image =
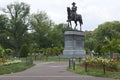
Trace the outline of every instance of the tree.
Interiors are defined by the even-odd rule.
[[[8,13],[9,19],[9,25],[6,29],[9,33],[10,37],[12,41],[11,40],[12,43],[11,45],[15,50],[17,56],[20,48],[24,43],[23,40],[24,42],[23,38],[24,39],[23,37],[27,37],[24,35],[27,33],[28,29],[28,20],[27,20],[30,8],[28,7],[30,6],[22,2],[20,3],[19,4],[18,2],[13,4],[7,5],[7,9],[3,9],[3,10],[7,15]]]
[[[4,31],[7,27],[8,26],[7,23],[8,23],[8,19],[6,15],[1,14],[0,17],[0,33]]]
[[[106,22],[98,26],[98,28],[94,30],[93,34],[94,38],[96,38],[98,40],[104,40],[106,36],[109,40],[112,40],[112,38],[119,39],[120,39],[120,32],[119,34],[120,30],[120,27],[119,29],[120,25],[120,22],[118,21],[114,21],[112,22]]]
[[[114,21],[110,22],[106,22],[98,26],[98,28],[93,31],[93,38],[95,39],[94,43],[95,41],[95,48],[94,46],[95,51],[99,52],[100,54],[104,53],[104,54],[109,52],[109,50],[111,55],[113,53],[114,51],[115,53],[119,44],[118,43],[120,42],[118,42],[120,38],[120,22],[118,21]],[[112,53],[111,51],[112,51],[113,51]]]
[[[85,34],[85,48],[87,51],[91,51],[94,50],[95,43],[95,39],[93,37],[93,32],[89,31],[86,31]]]
[[[120,41],[116,39],[112,39],[111,42],[109,39],[105,38],[104,44],[105,44],[103,49],[104,49],[108,54],[109,52],[112,57],[113,53],[119,53],[120,51]]]
[[[32,33],[34,36],[33,35],[34,45],[38,48],[46,48],[50,46],[51,45],[48,39],[49,33],[49,32],[51,29],[52,23],[50,19],[49,18],[46,13],[41,11],[42,12],[35,13],[37,14],[32,14],[30,18],[30,23],[32,31]]]
[[[63,36],[65,31],[69,29],[69,27],[67,25],[67,24],[60,23],[62,24],[55,25],[52,29],[50,33],[50,40],[52,41],[51,45],[52,44],[57,47],[63,47],[64,43],[64,36]]]
[[[0,43],[2,47],[5,47],[5,43],[7,38],[8,33],[9,34],[6,30],[6,29],[8,26],[8,19],[6,15],[1,14],[0,17]]]
[[[27,45],[23,45],[20,50],[20,57],[27,57],[29,52],[29,49]]]

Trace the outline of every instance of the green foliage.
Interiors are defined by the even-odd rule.
[[[65,30],[68,30],[68,26],[65,24],[57,24],[59,25],[55,25],[53,29],[51,30],[50,34],[51,38],[50,36],[51,44],[54,44],[54,46],[59,47],[63,47],[64,41],[64,35],[63,37]]]
[[[20,50],[20,57],[27,57],[29,52],[29,49],[27,45],[23,45]]]
[[[60,52],[63,53],[64,48],[62,47],[60,47]]]
[[[3,13],[4,12],[9,15],[8,20],[9,22],[5,24],[10,24],[6,27],[4,27],[6,31],[5,34],[8,34],[10,36],[9,47],[14,48],[16,52],[15,52],[17,56],[18,54],[18,52],[20,48],[26,41],[25,41],[27,36],[26,36],[28,29],[28,22],[27,18],[28,20],[29,10],[30,10],[29,5],[26,4],[22,2],[20,3],[17,2],[12,4],[7,5],[6,9],[3,9]],[[5,46],[8,48],[7,46],[8,44]]]
[[[119,26],[120,28],[120,22],[118,21],[114,21],[112,22],[106,22],[98,26],[99,27],[95,30],[94,31],[94,37],[98,40],[104,40],[106,36],[110,41],[112,38],[119,39],[120,37],[119,38],[120,32],[119,34],[120,31]]]
[[[49,19],[46,13],[41,11],[41,12],[34,14],[31,15],[29,20],[30,22],[31,28],[33,32],[32,32],[34,36],[33,37],[35,44],[36,42],[36,47],[39,48],[47,48],[48,45],[51,45],[49,42],[48,36],[49,38],[49,31],[52,29],[50,28],[52,25],[51,20]]]
[[[23,71],[35,65],[32,64],[28,65],[25,64],[27,63],[19,63],[17,64],[13,64],[5,66],[0,66],[0,75],[4,74],[8,74],[14,72],[12,73]]]
[[[90,51],[94,50],[95,46],[96,40],[93,35],[93,32],[91,31],[86,31],[85,34],[85,46],[86,54],[89,54],[90,52]]]
[[[119,43],[120,37],[120,22],[118,21],[113,21],[111,22],[106,22],[102,24],[99,25],[98,28],[97,28],[92,32],[85,32],[85,48],[86,48],[91,51],[92,50],[93,50],[100,55],[111,54],[115,53],[119,53],[120,45],[120,41]]]
[[[33,53],[39,53],[40,52],[39,48],[34,48],[33,51]]]
[[[68,29],[68,28],[67,24],[62,23],[57,25],[52,22],[46,13],[42,11],[35,13],[31,15],[29,15],[30,7],[29,5],[22,2],[21,3],[17,2],[9,4],[8,4],[4,10],[3,8],[3,13],[4,11],[5,15],[0,15],[0,42],[1,40],[0,44],[6,49],[9,48],[13,50],[15,50],[15,56],[18,56],[18,52],[19,52],[21,47],[23,44],[27,44],[27,46],[30,46],[31,52],[31,54],[33,49],[39,48],[39,49],[43,48],[47,49],[46,48],[54,47],[54,46],[59,47],[63,47],[64,42],[63,37],[63,35],[64,31]],[[7,39],[8,35],[11,38]],[[33,52],[37,52],[35,51],[33,51]],[[53,53],[49,54],[52,55],[52,54]],[[51,45],[53,44],[53,46]]]
[[[53,51],[54,55],[56,55],[57,56],[61,54],[61,52],[60,48],[56,47],[53,47]]]
[[[11,49],[5,49],[6,54],[9,55],[13,55],[13,50]]]
[[[57,47],[52,47],[54,48],[45,48],[47,49],[44,48],[40,49],[40,53],[43,53],[44,55],[51,56],[57,56],[61,54],[63,50],[62,46],[61,48]]]
[[[0,45],[0,58],[4,58],[4,50]]]
[[[119,80],[120,78],[120,72],[115,72],[117,71],[112,72],[110,71],[106,71],[106,74],[104,74],[102,69],[95,69],[89,68],[87,72],[86,73],[85,68],[80,66],[80,64],[78,64],[77,63],[76,68],[74,71],[71,67],[71,69],[67,69],[70,71],[74,73],[76,73],[82,75],[86,75],[100,77],[113,78],[114,78]]]
[[[104,42],[104,46],[103,50],[105,48],[108,53],[109,51],[113,53],[119,53],[120,51],[119,52],[120,48],[120,41],[116,39],[112,39],[110,42],[110,40],[106,38]]]
[[[47,48],[46,51],[47,55],[52,56],[53,55],[52,51],[53,53],[52,48]]]
[[[85,48],[86,54],[89,54],[90,50],[89,48]]]
[[[8,17],[6,15],[0,14],[0,43],[2,47],[6,46],[6,43],[5,42],[9,33],[8,33],[6,28],[8,27]]]
[[[8,21],[8,19],[6,15],[0,14],[0,33],[2,33],[5,28],[7,28],[8,25],[6,24]]]
[[[7,59],[14,56],[14,51],[11,49],[5,49],[5,53],[4,51],[5,56]]]
[[[62,24],[54,25],[52,21],[51,21],[46,13],[42,11],[39,12],[35,14],[33,14],[29,17],[31,18],[29,19],[33,35],[34,35],[33,37],[35,44],[36,42],[35,47],[42,49],[40,48],[46,48],[53,47],[52,44],[55,46],[60,47],[64,46],[63,45],[63,34],[66,29],[67,29],[67,25],[66,24]]]
[[[31,50],[35,49],[39,49],[36,51],[32,51],[37,53],[41,51],[38,50],[42,48],[45,48],[45,52],[44,52],[46,55],[46,50],[48,54],[49,52],[49,55],[57,55],[61,53],[62,51],[59,52],[59,49],[56,53],[57,49],[53,50],[55,49],[50,50],[49,48],[52,47],[63,47],[64,45],[64,35],[63,37],[64,31],[69,29],[67,25],[67,24],[62,23],[60,24],[54,24],[50,19],[46,13],[42,11],[29,15],[30,7],[29,5],[22,2],[21,3],[15,2],[17,3],[10,4],[5,7],[7,8],[2,11],[6,13],[6,15],[0,15],[0,40],[1,45],[5,48],[9,48],[15,50],[16,55],[17,54],[23,44],[27,44],[28,47],[29,45]],[[101,24],[92,32],[93,31],[87,32],[85,32],[85,49],[87,50],[87,54],[88,52],[93,50],[101,55],[105,53],[105,54],[109,52],[109,51],[113,53],[116,52],[120,52],[119,45],[118,41],[120,40],[120,22],[118,21],[114,21],[110,22],[106,22],[102,24]],[[117,44],[116,41],[114,41],[109,43],[105,43],[105,37],[107,37],[111,42],[113,38],[114,39],[117,40]],[[5,39],[7,38],[8,35],[10,38],[9,40]],[[111,44],[111,48],[110,46]]]
[[[42,54],[46,54],[46,49],[45,48],[41,48],[40,51]]]

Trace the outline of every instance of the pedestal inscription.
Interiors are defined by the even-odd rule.
[[[84,32],[80,31],[71,30],[69,31],[65,31],[64,36],[64,46],[63,57],[68,58],[74,58],[85,57],[84,43]]]

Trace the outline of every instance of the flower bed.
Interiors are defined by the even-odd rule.
[[[20,60],[10,60],[0,59],[0,65],[6,65],[18,63],[23,62]]]
[[[4,63],[8,61],[4,59],[0,59],[0,63]]]
[[[103,69],[103,66],[99,66],[87,65],[87,68],[99,69]],[[110,68],[106,67],[106,70],[109,71],[120,71],[120,68]],[[85,67],[85,64],[80,64],[80,66]]]
[[[88,68],[94,68],[99,69],[103,69],[103,65],[105,65],[106,70],[113,71],[120,71],[119,62],[115,60],[111,59],[107,59],[100,57],[99,58],[97,57],[92,58],[94,57],[86,57],[86,59],[85,60],[81,66],[85,66],[86,63],[88,66]]]

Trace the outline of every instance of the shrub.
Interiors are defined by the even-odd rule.
[[[118,64],[118,62],[116,60],[103,58],[102,57],[96,58],[98,57],[92,58],[94,57],[86,57],[85,61],[83,62],[89,64],[90,65],[99,66],[103,66],[104,63],[106,66],[106,67],[113,68],[117,68]]]
[[[5,57],[5,53],[4,49],[0,46],[0,58],[4,58]]]
[[[52,48],[47,48],[46,51],[47,55],[52,56]]]
[[[5,49],[6,54],[9,55],[13,55],[13,53],[12,49]]]
[[[29,52],[28,46],[27,45],[23,45],[20,50],[20,57],[27,57]]]
[[[58,56],[58,54],[59,56],[61,52],[60,48],[56,47],[54,47],[53,50],[54,55]]]
[[[46,54],[46,49],[45,48],[41,48],[40,51],[40,53],[44,54],[45,56]]]

